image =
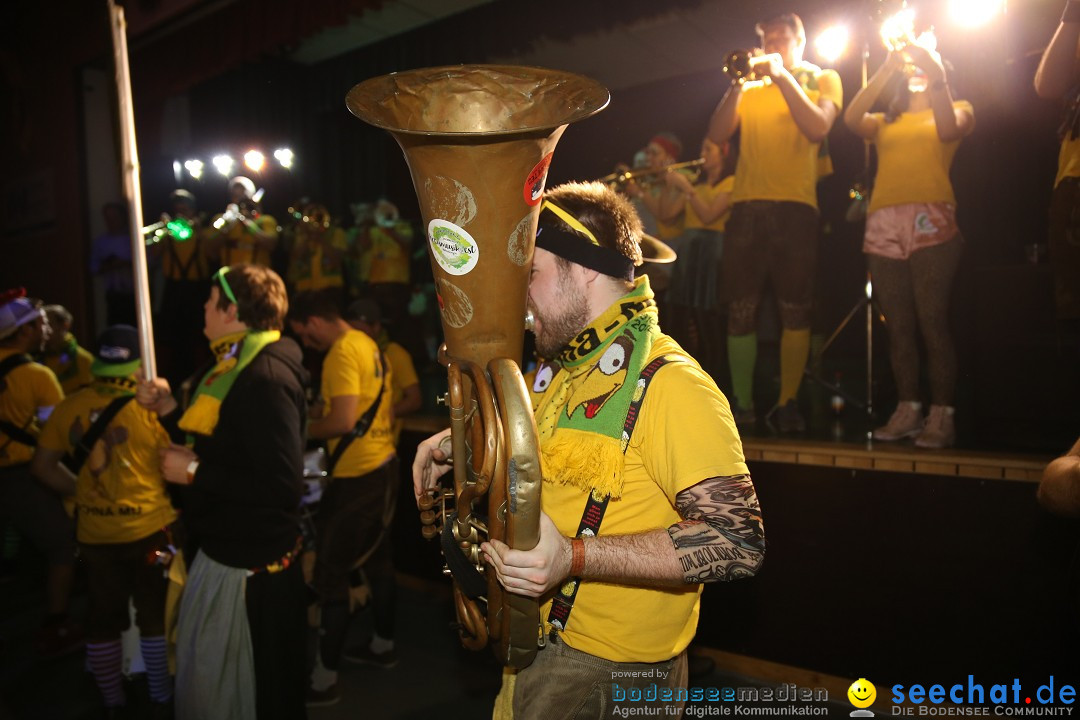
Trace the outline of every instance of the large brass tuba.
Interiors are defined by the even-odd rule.
[[[517,669],[527,666],[535,655],[540,631],[537,601],[504,592],[480,558],[479,543],[495,538],[517,549],[533,549],[539,537],[541,475],[537,434],[528,394],[518,365],[522,355],[528,282],[540,204],[552,153],[567,124],[598,112],[609,103],[609,91],[589,78],[554,70],[508,66],[465,65],[415,70],[370,79],[354,87],[346,98],[350,111],[364,121],[390,131],[405,153],[420,204],[444,330],[454,464],[454,487],[422,502],[425,536],[441,535],[443,551],[454,578],[454,592],[462,644],[474,650],[491,643],[501,662]]]

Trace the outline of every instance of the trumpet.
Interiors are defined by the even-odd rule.
[[[723,72],[733,81],[741,84],[747,81],[759,79],[754,68],[758,65],[770,62],[777,54],[764,54],[760,47],[750,50],[734,50],[725,57]]]
[[[191,238],[194,234],[194,225],[192,221],[180,216],[172,219],[168,214],[163,214],[160,221],[142,228],[142,232],[146,239],[147,244],[152,244],[161,241],[166,234],[170,235],[177,241],[182,242]]]
[[[649,186],[662,180],[663,176],[670,172],[684,172],[692,182],[696,181],[701,172],[701,168],[705,162],[703,158],[698,158],[693,160],[675,163],[660,168],[648,169],[650,168],[634,169],[614,172],[596,180],[614,189],[631,182],[637,182],[643,185]]]
[[[937,50],[937,40],[932,28],[916,35],[915,28],[915,14],[912,8],[905,7],[883,21],[880,28],[880,37],[885,47],[891,51],[901,52],[908,46],[917,45],[933,53]],[[905,53],[905,70],[910,74],[914,67]]]

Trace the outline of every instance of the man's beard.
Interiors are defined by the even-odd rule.
[[[570,279],[570,273],[561,273],[558,285],[559,295],[562,301],[562,312],[556,315],[538,308],[533,308],[541,323],[542,332],[535,337],[537,353],[544,359],[554,359],[588,324],[590,319],[587,300],[582,289]]]

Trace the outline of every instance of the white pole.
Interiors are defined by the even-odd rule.
[[[108,1],[113,42],[120,124],[124,191],[129,208],[130,230],[137,321],[143,369],[147,379],[153,379],[156,375],[156,361],[154,351],[153,330],[146,253],[143,232],[143,218],[131,86],[126,37],[126,25],[123,8],[116,5],[113,0]]]

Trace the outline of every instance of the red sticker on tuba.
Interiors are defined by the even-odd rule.
[[[548,169],[550,165],[553,153],[549,153],[536,164],[528,176],[523,189],[523,196],[526,203],[530,206],[535,206],[540,203],[544,192]]]

